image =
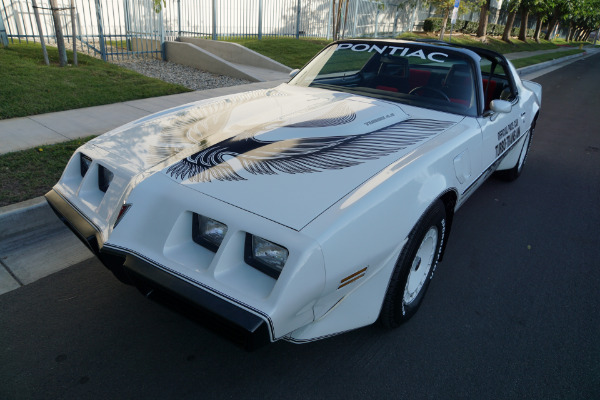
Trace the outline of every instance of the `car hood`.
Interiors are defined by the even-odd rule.
[[[299,230],[333,204],[387,166],[412,151],[421,144],[455,125],[463,117],[410,107],[410,115],[397,104],[351,94],[318,89],[282,85],[274,89],[255,91],[193,104],[138,121],[97,139],[94,144],[131,162],[141,170],[152,169],[187,187],[294,229]]]

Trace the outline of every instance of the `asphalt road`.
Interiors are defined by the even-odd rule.
[[[300,345],[279,342],[253,353],[245,352],[190,321],[143,298],[135,289],[122,285],[95,260],[82,263],[0,297],[0,399],[350,399],[376,398],[491,399],[600,399],[600,118],[597,100],[600,89],[600,54],[538,78],[544,87],[543,108],[525,170],[519,180],[510,184],[490,179],[457,214],[445,259],[438,269],[419,313],[407,324],[394,332],[372,326],[312,344]]]

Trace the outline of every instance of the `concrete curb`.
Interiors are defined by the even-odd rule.
[[[0,208],[0,241],[34,230],[51,223],[56,219],[56,217],[43,196],[42,196],[22,202],[10,205]]]
[[[590,55],[586,50],[585,52],[555,59],[544,62],[526,67],[521,68],[517,70],[519,76],[522,76],[530,74],[561,63],[569,61],[589,55]]]
[[[56,216],[43,196],[23,202],[0,208],[0,294],[13,290],[94,256],[79,240]]]

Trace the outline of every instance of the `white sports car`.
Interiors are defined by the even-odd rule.
[[[454,213],[483,181],[493,173],[512,181],[522,172],[541,103],[541,85],[521,80],[511,63],[495,52],[428,41],[370,40],[345,40],[329,45],[288,82],[275,88],[222,97],[170,109],[136,121],[98,137],[77,149],[62,177],[46,197],[56,212],[119,279],[136,286],[145,294],[189,313],[249,349],[281,339],[297,343],[310,342],[379,321],[392,329],[410,318],[419,306],[448,240]]]

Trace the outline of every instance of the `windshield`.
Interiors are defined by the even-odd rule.
[[[475,76],[471,59],[465,55],[447,48],[424,45],[418,43],[354,42],[336,43],[328,47],[316,57],[289,82],[293,85],[322,88],[353,93],[366,96],[380,98],[406,104],[465,115],[476,116]]]

